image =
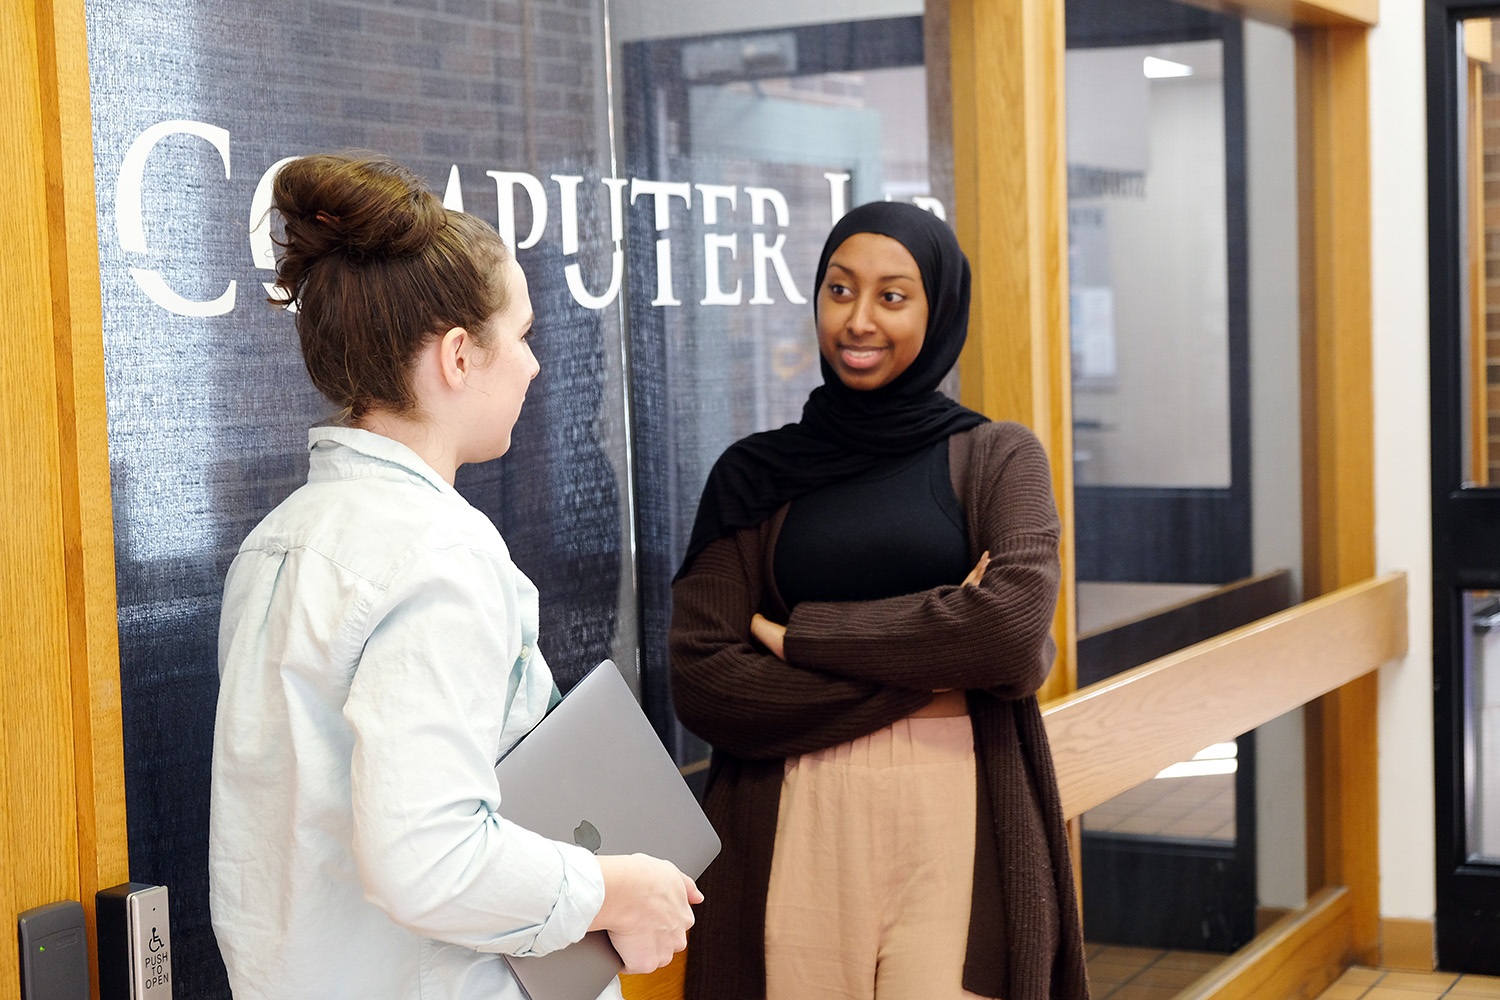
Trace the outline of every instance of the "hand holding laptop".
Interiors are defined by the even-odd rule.
[[[669,862],[643,854],[599,856],[598,860],[605,883],[605,900],[589,931],[605,930],[625,966],[624,971],[632,974],[649,973],[668,964],[674,955],[686,948],[686,931],[695,922],[690,905],[704,901],[694,882]]]
[[[530,1000],[594,1000],[618,972],[647,973],[667,964],[684,946],[693,919],[690,906],[703,900],[692,879],[701,874],[720,849],[720,841],[613,661],[606,660],[579,681],[550,713],[496,764],[502,817],[553,840],[575,843],[597,856],[606,888],[603,906],[581,942],[542,956],[504,956]]]

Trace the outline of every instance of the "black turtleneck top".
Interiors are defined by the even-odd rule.
[[[828,485],[793,500],[779,532],[774,555],[775,584],[788,609],[804,601],[849,601],[872,600],[916,593],[943,585],[959,585],[970,570],[964,513],[955,494],[949,472],[947,439],[926,449],[890,460],[859,476]]]

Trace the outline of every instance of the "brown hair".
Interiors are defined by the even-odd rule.
[[[485,319],[508,304],[508,290],[495,272],[511,256],[497,232],[476,217],[446,209],[414,173],[376,153],[317,154],[292,161],[277,172],[271,203],[285,221],[277,284],[282,294],[269,300],[278,305],[296,302],[296,323],[305,364],[314,385],[348,417],[356,420],[376,407],[407,415],[417,406],[409,375],[412,362],[424,343],[454,327],[464,327],[483,344]]]

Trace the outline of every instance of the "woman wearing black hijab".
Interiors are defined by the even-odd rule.
[[[815,312],[824,383],[810,395],[800,422],[743,439],[727,450],[710,473],[675,593],[670,648],[675,703],[683,723],[714,746],[705,804],[725,849],[700,882],[707,899],[692,935],[685,996],[690,1000],[779,1000],[802,997],[896,1000],[978,996],[1023,1000],[1083,1000],[1087,989],[1068,847],[1036,693],[1052,663],[1051,624],[1059,580],[1058,531],[1046,455],[1033,435],[1018,424],[989,422],[936,391],[967,338],[969,266],[949,226],[910,204],[874,203],[853,210],[833,228],[819,261]]]

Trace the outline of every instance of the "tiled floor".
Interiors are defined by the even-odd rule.
[[[1093,1000],[1173,1000],[1181,990],[1229,957],[1214,953],[1176,951],[1093,944],[1087,944],[1086,950]],[[1500,977],[1434,973],[1424,974],[1355,967],[1345,972],[1318,1000],[1478,1000],[1485,998],[1500,1000]]]
[[[1235,794],[1233,773],[1151,779],[1083,814],[1084,829],[1092,832],[1142,835],[1233,842],[1235,835]]]
[[[1109,945],[1087,944],[1086,951],[1092,1000],[1172,1000],[1181,990],[1226,959],[1225,955],[1213,953],[1177,951]]]
[[[1322,994],[1319,1000],[1437,1000],[1444,997],[1453,1000],[1477,1000],[1481,998],[1500,998],[1500,977],[1493,977],[1444,973],[1417,973],[1389,971],[1360,967],[1354,967],[1345,972],[1336,983]]]

